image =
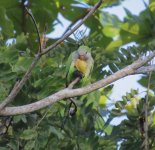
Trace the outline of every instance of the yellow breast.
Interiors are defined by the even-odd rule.
[[[87,65],[86,61],[78,59],[77,59],[75,63],[75,65],[78,71],[79,71],[84,74],[86,73]]]

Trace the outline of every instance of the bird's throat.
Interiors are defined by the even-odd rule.
[[[87,65],[86,61],[79,59],[77,59],[75,63],[75,66],[79,72],[80,71],[83,75],[84,74],[86,73]]]
[[[81,60],[86,60],[86,57],[84,55],[80,55],[79,58]]]

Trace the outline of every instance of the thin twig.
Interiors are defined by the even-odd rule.
[[[37,26],[36,20],[35,19],[32,13],[33,12],[30,12],[25,6],[25,8],[27,12],[31,18],[35,26],[37,32],[39,43],[39,52],[40,54],[42,50],[41,41],[39,30]]]
[[[77,107],[75,102],[73,98],[69,98],[69,100],[71,103],[70,102],[70,107],[69,107],[70,109],[73,103],[75,110],[75,113],[77,111]]]
[[[42,52],[37,54],[29,68],[25,74],[22,79],[19,83],[16,88],[18,90],[12,90],[8,97],[0,104],[0,112],[2,112],[1,110],[8,104],[13,101],[13,100],[22,88],[23,86],[29,78],[33,69],[41,57],[41,56],[45,54],[49,51],[53,49],[62,42],[68,37],[84,23],[84,21],[85,21],[95,12],[104,1],[105,0],[100,0],[87,14],[75,27],[60,39],[50,46],[43,50],[42,51]]]
[[[69,107],[66,106],[64,111],[64,115],[67,110],[67,114],[68,115],[64,116],[64,118],[62,122],[61,129],[64,129],[64,126],[68,117],[71,116],[75,115],[75,114],[77,110],[77,106],[73,99],[74,98],[70,98],[68,99],[70,102]],[[72,108],[72,103],[74,106],[74,108]]]
[[[145,119],[144,128],[145,134],[144,139],[145,137],[144,142],[144,146],[145,150],[149,150],[148,135],[148,101],[149,95],[150,85],[152,72],[150,72],[149,75],[148,84],[147,89],[147,93],[145,101],[144,109],[145,111]]]
[[[62,124],[62,130],[64,127],[64,125],[68,117],[68,116],[72,115],[71,116],[75,114],[77,110],[77,108],[76,104],[72,98],[68,98],[70,99],[66,99],[70,101],[70,103],[68,109],[68,113],[64,120]],[[78,77],[70,83],[67,87],[67,88],[72,89],[76,83],[78,83],[80,81],[80,77]],[[72,108],[72,103],[74,106],[73,110]],[[67,108],[66,106],[65,110],[65,112]]]
[[[81,19],[89,12],[87,12],[83,14],[79,17],[72,21],[72,22],[67,28],[65,31],[62,36],[64,36],[71,28],[72,27]]]
[[[153,71],[149,72],[149,75],[147,89],[147,93],[144,106],[145,117],[144,121],[145,119],[144,126],[144,140],[143,145],[144,143],[144,148],[145,150],[149,150],[149,144],[148,129],[149,124],[148,121],[148,114],[149,100],[149,96],[150,86],[151,80],[152,72]],[[151,66],[151,61],[150,64]]]
[[[77,77],[76,79],[69,84],[68,88],[71,89],[75,86],[74,85],[80,81],[80,77]]]
[[[33,128],[36,129],[37,129],[40,124],[46,116],[50,109],[48,109],[43,116],[38,122],[37,125]]]
[[[80,21],[74,28],[69,31],[61,38],[53,44],[45,49],[43,51],[41,54],[42,55],[46,53],[57,46],[58,45],[62,42],[68,37],[75,31],[89,18],[100,6],[105,0],[100,0],[99,2],[95,4],[95,6],[91,8],[89,12],[86,14],[84,18],[80,19]]]

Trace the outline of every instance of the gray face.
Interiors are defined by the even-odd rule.
[[[78,55],[81,56],[86,56],[87,52],[85,49],[79,49],[78,51]]]
[[[76,57],[82,60],[88,60],[92,58],[91,55],[92,54],[88,51],[91,50],[86,46],[80,46],[78,50],[76,52]]]
[[[87,56],[87,51],[80,49],[78,51],[78,58],[82,60],[87,60],[86,54]]]
[[[86,55],[86,60],[92,57],[90,52],[87,52]]]

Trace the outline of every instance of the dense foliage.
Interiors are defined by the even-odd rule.
[[[14,116],[0,117],[0,150],[44,150],[58,149],[104,150],[116,150],[119,146],[121,150],[138,150],[143,147],[144,135],[144,106],[146,97],[141,97],[138,89],[131,89],[131,92],[127,93],[119,100],[110,101],[108,96],[112,93],[113,84],[84,96],[73,98],[76,102],[78,109],[74,117],[68,116],[68,101],[61,101],[53,105],[29,114]],[[42,57],[34,69],[30,78],[16,97],[11,106],[17,106],[31,103],[46,97],[55,92],[65,87],[65,64],[71,52],[76,50],[82,42],[92,48],[92,54],[95,61],[95,65],[92,75],[92,82],[97,81],[117,71],[130,64],[141,56],[148,54],[155,46],[155,4],[154,0],[150,0],[145,10],[141,12],[138,16],[133,15],[130,11],[124,8],[126,16],[122,22],[117,16],[104,12],[104,7],[115,7],[121,4],[121,0],[107,0],[102,5],[100,9],[83,24],[90,30],[86,37],[84,30],[79,30],[74,34],[74,38],[68,38],[52,51]],[[95,4],[98,0],[37,0],[1,0],[0,3],[0,101],[3,101],[8,95],[16,81],[21,79],[31,63],[39,48],[37,32],[31,18],[26,12],[25,6],[30,8],[38,26],[41,36],[46,32],[47,34],[55,30],[55,26],[64,23],[57,17],[61,14],[66,19],[74,23],[88,12],[89,8]],[[155,75],[152,73],[149,97],[149,109],[148,119],[151,120],[149,127],[149,143],[151,149],[155,149],[155,143],[154,139],[155,129],[155,114],[154,110],[155,98]],[[147,87],[148,81],[148,75],[144,75],[139,82],[142,86]],[[111,120],[122,117],[127,117],[118,125],[112,125]],[[50,37],[47,40],[47,47],[58,40]],[[120,48],[122,45],[134,42],[134,46],[126,48]],[[108,65],[109,71],[102,70]]]

